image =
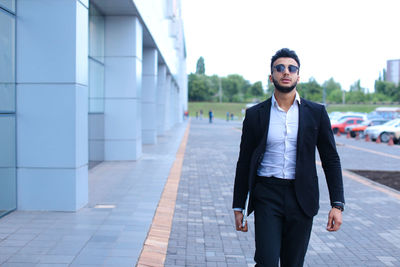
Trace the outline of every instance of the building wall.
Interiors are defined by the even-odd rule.
[[[15,113],[16,109],[15,97],[16,91],[15,76],[15,1],[2,1],[0,4],[0,149],[0,217],[16,208],[16,142],[15,138],[16,134],[16,117]]]
[[[389,60],[387,61],[387,65],[386,80],[394,83],[397,85],[399,84],[400,80],[400,59],[396,59],[398,60]]]
[[[179,1],[161,0],[135,1],[115,0],[111,1],[97,0],[8,0],[0,2],[0,122],[0,210],[0,216],[16,208],[22,210],[42,210],[75,211],[86,205],[88,198],[88,172],[89,162],[99,162],[107,160],[140,160],[143,143],[156,145],[158,136],[182,121],[183,112],[187,107],[187,94],[184,38],[179,13],[171,15],[169,7],[173,1],[179,11]],[[158,12],[150,13],[150,5]]]

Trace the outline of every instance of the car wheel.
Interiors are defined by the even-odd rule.
[[[350,136],[353,138],[357,137],[356,136],[356,132],[352,131],[350,131]]]
[[[388,133],[385,132],[381,134],[380,137],[381,142],[387,143],[388,142],[389,142],[391,135]]]
[[[339,130],[338,128],[334,128],[333,131],[334,134],[337,134]]]

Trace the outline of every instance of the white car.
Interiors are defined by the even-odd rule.
[[[387,122],[381,125],[367,127],[364,131],[364,134],[367,135],[374,141],[379,137],[382,142],[387,142],[389,141],[391,136],[393,137],[393,142],[398,142],[400,138],[400,119],[395,119]]]
[[[330,120],[331,124],[335,124],[339,122],[341,120],[347,118],[362,118],[363,120],[367,120],[367,115],[366,113],[354,112],[346,112],[344,113],[334,113],[330,116]]]

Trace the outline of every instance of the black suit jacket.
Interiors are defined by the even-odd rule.
[[[295,178],[294,186],[297,199],[301,207],[306,214],[311,217],[317,214],[319,207],[319,193],[318,180],[316,168],[315,150],[318,149],[329,191],[331,204],[336,201],[344,202],[344,196],[342,176],[340,161],[336,148],[334,137],[331,129],[330,120],[324,106],[301,98],[299,106],[299,121],[297,143]],[[271,98],[246,110],[246,114],[243,125],[239,157],[237,164],[233,198],[233,208],[244,208],[248,190],[250,190],[250,198],[248,212],[249,215],[254,209],[253,205],[252,192],[255,185],[255,181],[258,167],[263,158],[266,147],[270,118]]]

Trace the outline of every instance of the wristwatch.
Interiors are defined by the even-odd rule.
[[[340,202],[333,202],[332,207],[333,208],[339,209],[339,210],[343,212],[344,210],[344,203]]]

